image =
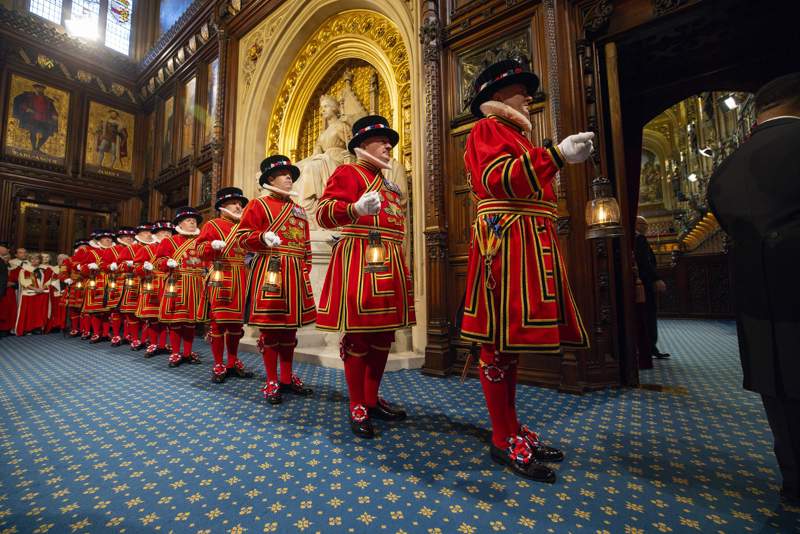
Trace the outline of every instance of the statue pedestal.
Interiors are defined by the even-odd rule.
[[[313,324],[297,330],[298,345],[295,351],[295,361],[342,369],[343,366],[339,351],[340,333],[317,330]],[[317,304],[321,293],[331,256],[331,239],[334,232],[327,230],[313,230],[310,232],[312,253],[312,269],[310,275],[310,280]],[[413,353],[411,327],[396,331],[386,370],[388,371],[421,368],[424,362],[424,355]],[[245,335],[241,342],[243,348],[250,351],[257,352],[258,329],[245,326]]]

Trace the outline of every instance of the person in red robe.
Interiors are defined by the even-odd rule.
[[[507,58],[490,66],[476,77],[471,111],[479,119],[468,136],[464,158],[470,188],[477,203],[477,216],[472,230],[461,337],[480,344],[480,378],[492,427],[490,455],[494,461],[507,466],[517,475],[544,482],[555,482],[555,472],[543,463],[563,460],[563,452],[542,443],[539,436],[518,421],[515,398],[518,360],[528,353],[560,353],[563,347],[579,349],[588,347],[589,340],[571,292],[557,238],[557,198],[553,188],[553,180],[563,163],[581,163],[591,155],[593,133],[582,133],[566,137],[560,144],[546,149],[533,146],[528,136],[531,130],[528,107],[539,84],[538,77],[519,61]]]
[[[328,180],[316,214],[317,221],[322,228],[340,229],[341,240],[336,241],[320,298],[317,325],[319,329],[343,332],[341,351],[350,398],[351,429],[357,437],[374,438],[373,418],[396,422],[405,419],[406,413],[379,397],[378,393],[395,330],[415,325],[414,297],[411,276],[404,258],[405,215],[402,205],[402,193],[399,186],[384,176],[383,171],[390,169],[391,150],[399,140],[398,132],[390,128],[386,119],[377,115],[362,117],[353,124],[352,137],[347,147],[358,159],[356,163],[339,166]]]
[[[61,269],[65,262],[69,257],[65,254],[59,254],[57,258],[57,265],[51,268],[52,273],[50,291],[50,310],[51,314],[46,329],[46,334],[55,330],[62,330],[66,328],[67,291],[67,287],[61,279],[60,275]]]
[[[208,289],[208,296],[211,321],[209,335],[214,364],[212,371],[212,382],[221,383],[229,376],[252,379],[253,375],[238,358],[239,341],[244,334],[243,327],[245,307],[245,287],[247,279],[243,250],[231,239],[233,230],[239,224],[243,210],[248,202],[241,189],[234,187],[218,189],[215,207],[219,212],[220,216],[205,223],[197,240],[198,253],[205,262],[213,262]],[[224,363],[224,354],[227,346],[227,363]]]
[[[136,257],[142,249],[153,242],[152,229],[152,223],[142,223],[133,230],[133,242],[128,243],[123,239],[122,243],[124,247],[119,258],[119,271],[120,275],[119,282],[123,287],[119,307],[119,311],[123,324],[123,337],[130,345],[131,350],[136,351],[144,347],[142,340],[146,340],[148,336],[148,331],[145,324],[141,324],[136,314],[138,306],[141,287],[140,280],[136,273],[138,267],[135,262]]]
[[[245,250],[255,253],[251,266],[248,291],[249,297],[248,324],[260,329],[259,344],[268,380],[262,390],[269,404],[280,404],[283,392],[307,397],[313,393],[293,372],[293,355],[297,343],[296,330],[315,321],[316,311],[309,278],[311,267],[311,255],[308,223],[305,211],[291,200],[292,183],[299,177],[299,169],[284,156],[274,155],[262,160],[259,184],[269,193],[254,200],[246,207],[234,239],[236,244]],[[276,283],[266,284],[273,275]],[[280,361],[280,377],[278,373],[278,361]]]
[[[201,363],[199,355],[192,351],[196,323],[205,322],[207,304],[205,290],[205,280],[204,263],[197,253],[197,238],[200,232],[198,227],[202,220],[202,215],[194,208],[188,206],[177,209],[173,223],[177,234],[160,242],[156,254],[155,268],[166,275],[159,311],[159,322],[169,325],[169,334],[172,351],[169,358],[169,367],[176,367],[185,362],[196,364]]]
[[[172,353],[167,342],[168,326],[159,322],[159,312],[166,273],[155,270],[155,266],[159,244],[172,236],[174,231],[172,223],[166,220],[158,220],[152,226],[153,238],[152,242],[140,248],[134,258],[134,272],[140,279],[140,289],[137,305],[136,315],[143,327],[143,332],[141,337],[142,345],[147,345],[145,352],[145,358],[150,358],[158,354]],[[144,334],[146,329],[148,336]]]
[[[14,328],[16,336],[23,336],[30,333],[43,334],[48,321],[50,312],[50,285],[52,277],[52,270],[41,267],[41,254],[31,254],[27,262],[22,265],[19,276],[20,296],[16,323]]]
[[[109,268],[115,257],[112,250],[115,233],[109,230],[99,230],[94,233],[94,239],[90,242],[90,246],[82,249],[79,261],[80,268],[85,280],[83,312],[89,315],[92,333],[89,342],[94,344],[110,339],[110,330],[109,313],[110,309],[109,300],[113,294],[113,290],[109,285],[111,272]]]
[[[58,276],[60,281],[66,289],[66,298],[67,314],[69,318],[70,337],[77,337],[87,330],[86,322],[82,315],[82,308],[85,296],[83,277],[80,271],[78,262],[84,248],[89,246],[89,240],[83,239],[79,239],[74,242],[73,249],[73,255],[67,258],[60,266]]]
[[[17,289],[16,282],[10,278],[11,274],[9,247],[7,242],[0,242],[0,337],[4,337],[10,335],[16,321],[17,302],[16,291]]]
[[[128,320],[125,321],[125,329],[121,332],[123,325],[123,315],[120,310],[122,299],[127,293],[125,270],[128,264],[122,263],[133,257],[132,245],[135,241],[136,230],[132,227],[121,227],[116,232],[116,243],[106,251],[106,260],[109,265],[109,280],[108,304],[110,311],[110,322],[112,335],[111,340],[111,347],[118,347],[124,342],[130,342],[127,330]]]

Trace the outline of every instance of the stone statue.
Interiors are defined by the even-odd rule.
[[[297,202],[307,211],[310,221],[315,221],[314,217],[319,199],[323,192],[328,179],[338,165],[354,161],[353,156],[347,151],[347,144],[351,136],[351,127],[343,118],[339,108],[339,103],[329,95],[321,95],[320,100],[320,112],[325,122],[325,129],[320,133],[311,156],[296,163],[301,173],[295,188],[299,195]]]

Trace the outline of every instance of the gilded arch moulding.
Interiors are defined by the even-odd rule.
[[[284,79],[274,104],[267,129],[266,153],[278,153],[281,148],[281,134],[284,130],[289,112],[287,107],[294,99],[299,89],[298,83],[306,77],[306,69],[318,62],[318,54],[338,41],[344,41],[347,36],[357,36],[359,41],[368,41],[380,54],[391,69],[387,82],[395,84],[393,104],[399,108],[394,110],[394,126],[399,130],[401,137],[399,146],[402,159],[406,160],[406,166],[410,168],[410,122],[404,120],[411,106],[410,76],[408,50],[398,29],[391,20],[376,12],[367,10],[351,10],[334,15],[321,24],[306,42],[296,56]],[[379,69],[382,65],[373,65]],[[368,60],[373,58],[363,57]],[[305,102],[299,104],[304,106]]]

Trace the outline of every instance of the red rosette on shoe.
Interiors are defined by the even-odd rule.
[[[531,447],[527,440],[521,436],[517,435],[517,436],[509,438],[509,446],[507,450],[510,458],[521,465],[526,465],[530,463],[533,457],[533,452]]]
[[[360,423],[366,421],[368,418],[368,411],[365,405],[359,404],[352,408],[351,413],[351,418],[353,422]]]

